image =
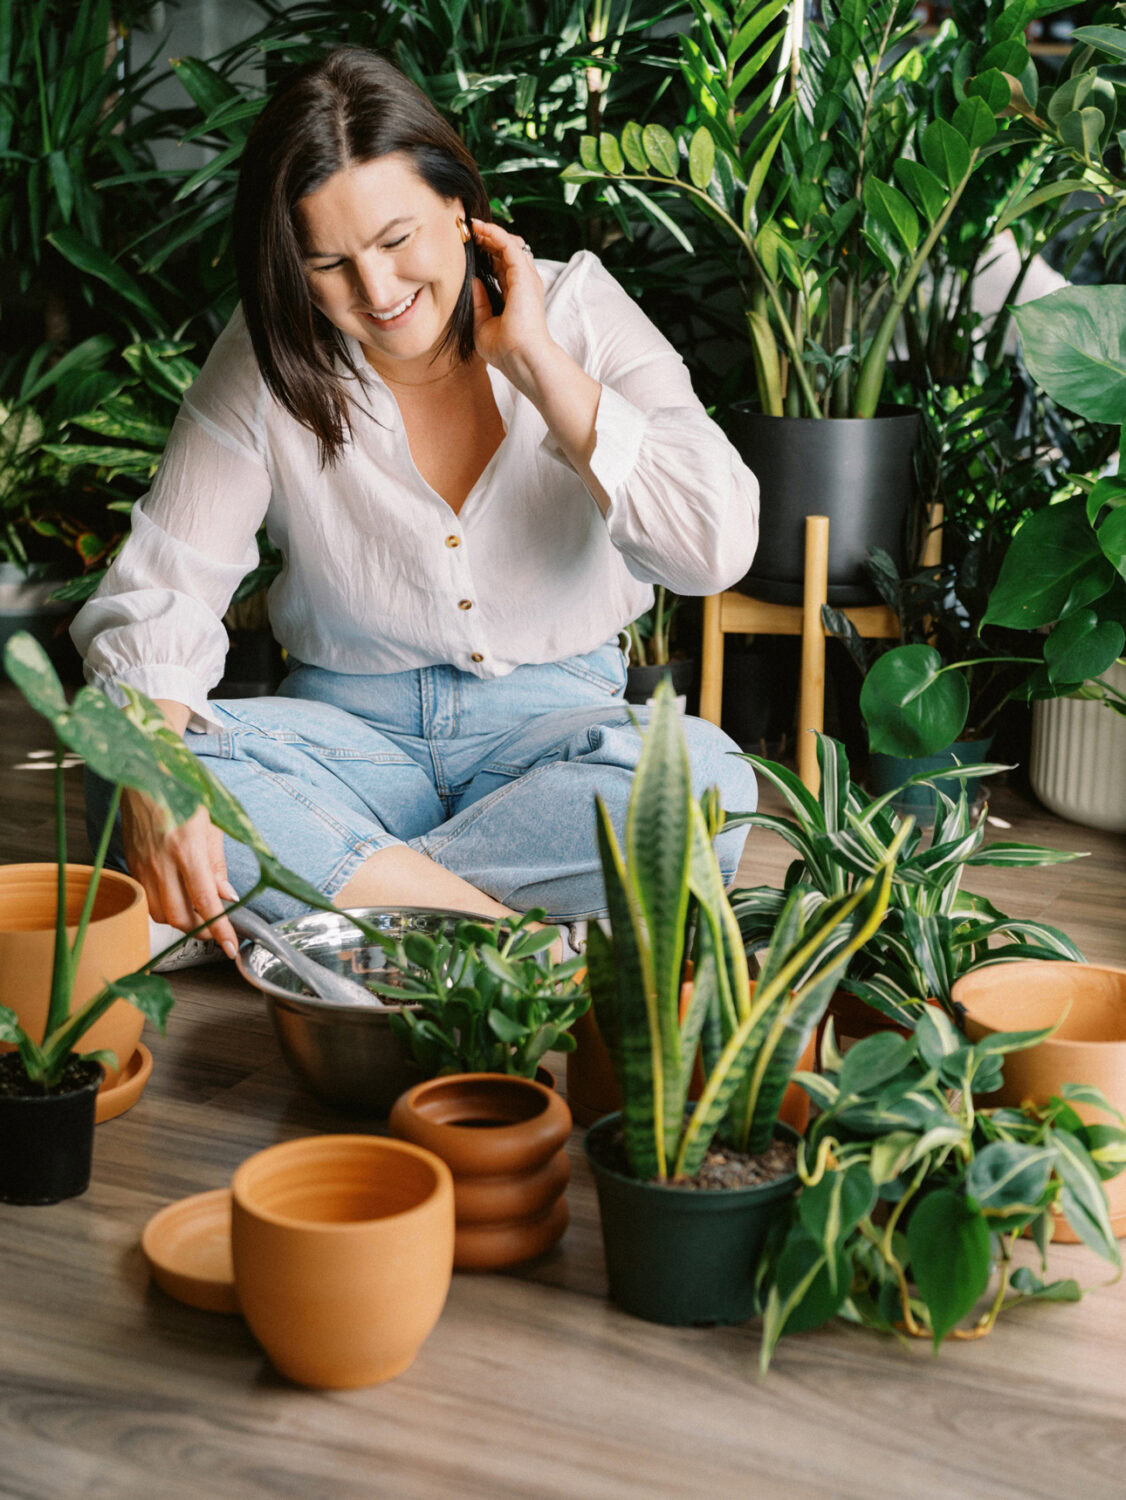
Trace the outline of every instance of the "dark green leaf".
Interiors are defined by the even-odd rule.
[[[930,1313],[935,1350],[953,1327],[971,1309],[985,1290],[990,1271],[990,1232],[983,1215],[970,1209],[963,1195],[946,1187],[927,1194],[914,1208],[907,1230],[911,1274]]]
[[[1021,334],[1025,358],[1032,375],[1057,403],[1091,420],[1121,425],[1126,419],[1126,285],[1068,287],[1013,310]]]

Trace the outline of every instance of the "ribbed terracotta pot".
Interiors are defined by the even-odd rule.
[[[441,1314],[451,1281],[454,1231],[453,1186],[448,1167],[430,1153],[410,1143],[372,1136],[335,1135],[310,1137],[282,1143],[253,1155],[236,1170],[232,1182],[232,1254],[238,1301],[248,1325],[279,1372],[299,1384],[320,1388],[350,1388],[382,1383],[407,1369]]]
[[[454,1264],[457,1269],[493,1269],[517,1264],[544,1252],[562,1236],[569,1218],[564,1192],[570,1177],[569,1161],[562,1149],[572,1125],[570,1110],[559,1095],[535,1080],[500,1074],[463,1074],[431,1079],[405,1092],[393,1107],[389,1123],[392,1134],[427,1148],[445,1161],[453,1173],[456,1222]]]
[[[0,1002],[15,1011],[22,1025],[37,1040],[42,1038],[49,1005],[57,898],[57,866],[51,862],[0,866]],[[72,1010],[77,1009],[101,989],[106,981],[134,972],[150,958],[147,900],[141,885],[128,875],[103,869],[74,982]],[[142,1012],[120,999],[82,1036],[76,1051],[109,1050],[117,1056],[118,1069],[107,1072],[101,1088],[111,1088],[136,1051],[144,1023]],[[69,938],[73,941],[92,870],[91,866],[67,864],[66,905]],[[10,1050],[9,1044],[1,1044],[0,1051]]]
[[[965,1030],[974,1042],[992,1033],[1036,1029],[1059,1022],[1057,1032],[1037,1046],[1005,1055],[1003,1088],[987,1098],[988,1105],[1019,1106],[1025,1099],[1043,1105],[1068,1082],[1097,1086],[1113,1107],[1126,1114],[1126,969],[1065,961],[1031,960],[990,965],[975,970],[953,984],[953,999],[965,1006]],[[1126,1173],[1104,1182],[1115,1235],[1126,1238]],[[1120,1124],[1104,1111],[1078,1102],[1073,1106],[1086,1124]],[[1055,1223],[1054,1239],[1075,1243],[1079,1238],[1062,1218]]]
[[[567,1095],[572,1114],[577,1125],[588,1126],[621,1108],[621,1098],[614,1075],[609,1053],[598,1027],[592,1008],[570,1028],[577,1047],[567,1055]],[[786,1090],[778,1118],[802,1135],[808,1123],[810,1109],[809,1097],[799,1085],[791,1083]],[[810,1038],[797,1063],[798,1070],[814,1070],[820,1029]],[[703,1087],[703,1076],[698,1059],[689,1091],[689,1099],[698,1099]]]

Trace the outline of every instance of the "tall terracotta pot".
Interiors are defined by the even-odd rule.
[[[560,1096],[535,1080],[500,1074],[462,1074],[431,1079],[405,1092],[393,1107],[389,1121],[391,1133],[426,1148],[444,1160],[453,1172],[456,1224],[454,1263],[457,1269],[493,1269],[517,1264],[544,1252],[562,1236],[569,1218],[564,1192],[571,1173],[563,1148],[571,1129],[571,1113]]]
[[[1035,1029],[1058,1023],[1055,1033],[1034,1047],[1008,1054],[1004,1060],[1004,1084],[986,1103],[1018,1107],[1025,1099],[1043,1105],[1068,1082],[1097,1086],[1113,1107],[1126,1114],[1126,969],[1067,961],[1025,960],[977,968],[953,984],[953,999],[965,1006],[965,1032],[974,1042],[992,1033]],[[1126,1173],[1105,1182],[1113,1228],[1118,1237],[1126,1237]],[[1082,1103],[1073,1105],[1085,1124],[1119,1124],[1103,1110]],[[1055,1223],[1054,1239],[1075,1243],[1078,1237],[1062,1218]]]
[[[279,1372],[300,1384],[318,1388],[349,1388],[380,1383],[406,1370],[435,1325],[446,1300],[452,1273],[454,1225],[453,1186],[448,1167],[431,1153],[409,1143],[372,1136],[335,1135],[308,1137],[281,1143],[253,1155],[236,1170],[232,1182],[231,1246],[238,1302],[249,1326]]]
[[[15,1011],[25,1029],[37,1040],[42,1037],[49,1005],[57,898],[57,865],[44,862],[0,866],[0,1002]],[[129,875],[103,869],[74,982],[72,1009],[77,1009],[102,988],[105,982],[135,971],[150,958],[148,909],[143,887]],[[107,1073],[101,1088],[111,1088],[136,1051],[145,1019],[139,1010],[121,999],[81,1036],[77,1051],[108,1049],[117,1056],[118,1069]],[[66,907],[69,938],[73,941],[92,870],[88,865],[67,864]]]

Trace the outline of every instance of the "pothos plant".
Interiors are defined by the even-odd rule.
[[[598,799],[598,835],[608,910],[608,930],[592,922],[587,943],[590,991],[622,1097],[622,1131],[630,1171],[641,1180],[665,1181],[695,1175],[716,1135],[738,1151],[759,1155],[770,1146],[782,1098],[799,1057],[850,958],[874,933],[886,908],[894,861],[907,830],[891,845],[879,870],[848,893],[810,908],[800,886],[786,900],[752,986],[742,934],[727,897],[712,842],[723,822],[714,788],[698,803],[692,796],[688,754],[670,682],[658,686],[631,792],[622,851],[605,805]],[[705,1085],[691,1108],[687,1094],[698,1048],[702,1058]],[[683,1002],[689,961],[693,962],[690,997]]]
[[[1121,1272],[1121,1258],[1101,1183],[1126,1168],[1126,1131],[1098,1090],[1083,1084],[1068,1085],[1044,1107],[979,1108],[975,1101],[1000,1086],[1004,1054],[1039,1043],[1051,1030],[998,1034],[971,1045],[941,1012],[923,1013],[912,1035],[878,1034],[839,1054],[828,1034],[821,1074],[798,1074],[818,1111],[797,1153],[801,1190],[790,1214],[776,1228],[758,1272],[763,1322],[761,1365],[765,1372],[783,1336],[818,1327],[837,1315],[874,1329],[931,1340],[936,1351],[945,1339],[979,1338],[989,1332],[1002,1312],[1028,1300],[1076,1302],[1082,1293],[1074,1279],[1045,1281],[1053,1218],[1062,1214],[1084,1243]],[[1085,1125],[1073,1106],[1090,1103],[1115,1115],[1120,1125]],[[1040,1273],[1013,1253],[1026,1230],[1039,1252]],[[986,1293],[995,1261],[998,1283],[986,1307],[969,1327],[958,1326]]]
[[[1000,110],[970,86],[975,72],[1005,66],[1035,98],[1037,74],[1021,38],[1033,7],[1028,0],[994,0],[977,20],[985,25],[959,49],[917,38],[912,0],[823,0],[821,22],[806,22],[804,0],[692,0],[695,23],[681,38],[681,72],[689,98],[685,123],[672,133],[659,124],[631,121],[617,134],[605,130],[581,138],[580,160],[563,173],[570,183],[601,182],[665,227],[690,254],[696,247],[667,203],[670,192],[734,250],[762,410],[772,415],[870,417],[876,413],[893,344],[909,299],[981,162],[1007,144]]]
[[[1007,841],[985,844],[986,821],[972,819],[964,792],[952,799],[937,785],[937,812],[930,839],[891,809],[900,788],[874,799],[852,782],[845,748],[827,736],[818,735],[819,790],[815,796],[787,767],[751,754],[744,758],[782,793],[792,816],[758,812],[733,816],[727,826],[749,825],[775,831],[798,855],[787,871],[782,890],[767,886],[733,891],[731,902],[744,939],[752,952],[767,944],[792,889],[804,888],[807,908],[839,900],[886,867],[892,848],[899,850],[891,879],[887,917],[854,955],[839,984],[899,1025],[910,1029],[933,997],[953,1016],[952,984],[979,964],[1029,958],[1082,960],[1081,952],[1063,932],[1044,922],[1007,916],[985,898],[962,889],[964,873],[977,866],[1016,868],[1057,863],[1080,857],[1074,853]],[[986,765],[941,772],[944,782],[1006,768]],[[918,773],[904,784],[933,784],[937,773]]]
[[[117,1000],[127,1000],[162,1030],[174,999],[168,981],[151,970],[192,934],[185,934],[134,972],[106,984],[80,1008],[71,1012],[74,982],[123,788],[130,787],[152,799],[174,823],[182,823],[203,803],[216,827],[252,850],[260,867],[256,887],[226,910],[243,905],[264,889],[281,890],[312,907],[334,911],[331,901],[277,861],[238,802],[206,770],[167,725],[154,703],[126,687],[127,706],[121,709],[95,688],[82,687],[70,703],[42,646],[24,631],[11,636],[4,650],[4,669],[30,706],[47,719],[55,733],[57,749],[55,787],[58,890],[54,956],[47,1018],[42,1038],[29,1036],[11,1009],[0,1005],[0,1040],[16,1045],[31,1092],[57,1089],[83,1033]],[[73,941],[69,940],[66,921],[66,841],[64,808],[63,763],[66,750],[81,756],[88,768],[114,786]],[[118,1060],[108,1053],[77,1054],[116,1067]],[[371,939],[376,931],[358,918],[351,919]]]
[[[367,978],[368,987],[387,999],[419,1008],[395,1012],[390,1023],[426,1076],[468,1072],[504,1073],[532,1077],[548,1050],[573,1051],[576,1044],[568,1029],[590,1006],[590,998],[582,979],[585,963],[578,957],[554,963],[547,951],[559,936],[557,928],[540,926],[547,914],[535,907],[516,920],[496,924],[466,920],[458,923],[450,937],[431,938],[416,932],[399,939],[383,938],[380,943],[400,973],[394,985]]]

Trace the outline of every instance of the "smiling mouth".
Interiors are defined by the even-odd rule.
[[[364,312],[364,317],[370,322],[378,326],[385,327],[405,316],[413,306],[421,289],[420,287],[395,307],[382,314],[369,312]]]

